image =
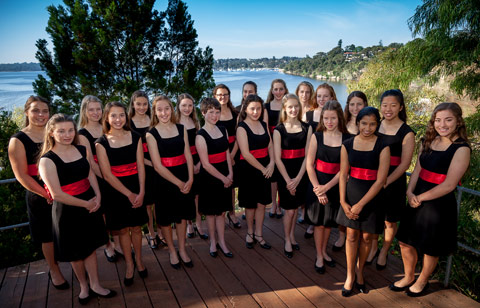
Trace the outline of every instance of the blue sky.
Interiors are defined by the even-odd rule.
[[[195,22],[200,47],[209,46],[213,48],[215,58],[248,58],[315,55],[318,51],[328,51],[337,45],[339,39],[343,39],[343,46],[353,44],[366,47],[376,44],[381,40],[385,46],[394,42],[406,43],[413,38],[407,24],[407,19],[414,14],[415,8],[423,2],[419,0],[391,1],[361,1],[349,0],[327,1],[319,0],[295,1],[245,0],[241,1],[219,0],[187,0],[188,10]],[[48,38],[45,28],[48,21],[47,6],[51,4],[57,5],[64,2],[55,0],[0,0],[0,63],[27,62],[38,62],[35,58],[35,41],[40,38]],[[162,11],[166,9],[167,0],[156,1],[156,9]]]

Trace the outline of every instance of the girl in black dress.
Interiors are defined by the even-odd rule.
[[[335,91],[334,91],[333,87],[326,83],[323,83],[318,86],[315,92],[315,103],[312,110],[307,111],[305,116],[306,118],[306,122],[312,126],[314,131],[315,131],[320,120],[320,114],[324,105],[328,101],[333,100],[337,100]]]
[[[87,156],[89,163],[97,178],[97,180],[101,193],[105,184],[98,163],[95,147],[95,140],[102,136],[103,132],[102,123],[101,123],[103,111],[101,100],[92,95],[87,95],[82,100],[80,111],[78,129],[78,134],[79,144],[85,146],[87,149]],[[104,251],[105,256],[109,262],[115,262],[117,259],[116,249],[119,254],[123,255],[123,251],[121,249],[118,235],[114,235],[114,240],[115,244],[109,240]],[[104,207],[101,206],[99,210],[100,213],[104,214]]]
[[[194,198],[191,189],[193,182],[193,161],[186,130],[184,126],[176,123],[173,105],[167,96],[161,95],[153,99],[151,128],[147,135],[147,141],[150,154],[156,173],[156,187],[162,187],[162,193],[156,194],[155,205],[157,222],[161,227],[167,243],[170,255],[170,263],[173,268],[180,269],[180,261],[173,242],[171,225],[175,222],[180,259],[186,267],[193,267],[193,263],[186,251],[186,221],[195,219],[196,212]]]
[[[306,167],[310,181],[307,192],[306,215],[306,221],[314,226],[314,236],[317,256],[314,269],[319,273],[323,274],[325,271],[324,263],[332,267],[335,266],[335,262],[327,253],[326,248],[330,234],[331,228],[337,226],[336,219],[340,205],[338,184],[340,167],[340,154],[342,142],[351,137],[347,132],[341,106],[337,101],[329,101],[324,105],[321,115],[321,120],[314,135],[311,139],[308,151]]]
[[[143,148],[140,135],[130,130],[127,113],[124,105],[118,102],[111,102],[106,105],[103,117],[103,123],[104,135],[96,141],[96,149],[101,171],[108,184],[105,190],[108,197],[104,202],[106,214],[106,224],[108,229],[119,234],[120,240],[126,263],[126,269],[124,281],[125,286],[133,285],[134,273],[134,265],[131,252],[132,246],[135,253],[135,259],[136,267],[141,278],[145,278],[148,274],[147,270],[143,264],[141,248],[142,244],[142,235],[141,226],[149,221],[146,209],[143,205],[143,199],[145,192],[145,174]]]
[[[144,154],[145,174],[145,194],[143,203],[146,208],[148,216],[148,221],[147,225],[149,234],[147,236],[147,242],[150,248],[156,249],[159,244],[166,245],[163,238],[160,227],[157,226],[157,233],[155,236],[154,222],[155,214],[153,208],[155,187],[154,184],[154,178],[155,172],[151,162],[146,141],[146,134],[150,127],[151,117],[151,112],[149,100],[147,93],[143,91],[137,90],[131,96],[128,114],[130,121],[130,128],[142,136],[142,146]]]
[[[199,184],[200,178],[198,177],[201,165],[198,153],[197,152],[195,144],[195,139],[198,129],[200,128],[194,104],[194,98],[190,95],[185,93],[179,95],[177,101],[177,107],[175,112],[177,123],[181,124],[186,128],[191,152],[194,165],[194,180],[192,185],[191,192],[195,197],[196,214],[195,223],[195,226],[191,220],[187,220],[187,238],[193,238],[197,232],[201,239],[208,239],[208,235],[204,233],[202,223],[202,217],[198,210]]]
[[[289,94],[286,84],[284,80],[280,79],[274,79],[271,84],[271,87],[268,93],[266,101],[264,105],[265,111],[263,118],[263,121],[268,124],[269,133],[272,137],[274,128],[277,126],[282,105],[282,100],[285,94]],[[280,176],[281,176],[277,169],[275,168],[270,181],[271,181],[272,205],[268,216],[272,218],[276,216],[279,219],[283,217],[282,209],[278,206],[277,198],[277,194],[278,190],[277,186],[277,182]]]
[[[221,108],[220,118],[217,123],[217,126],[222,126],[226,128],[229,136],[229,145],[231,164],[234,171],[234,180],[233,187],[238,187],[238,180],[237,176],[238,172],[236,172],[239,155],[238,143],[236,141],[236,130],[238,114],[237,110],[234,108],[230,98],[230,90],[225,84],[218,84],[213,90],[213,96],[219,101]],[[241,228],[241,224],[235,214],[235,190],[232,188],[232,205],[230,210],[226,214],[228,221],[232,224],[234,228]],[[256,94],[256,84],[252,82],[245,82],[243,89],[243,95],[250,92],[254,89]]]
[[[276,127],[273,134],[273,138],[275,161],[281,176],[278,181],[279,197],[281,201],[280,205],[285,211],[285,215],[283,219],[285,247],[284,248],[284,254],[289,258],[293,258],[293,249],[298,250],[300,248],[295,239],[294,232],[298,208],[304,205],[305,201],[307,185],[307,176],[305,173],[305,166],[306,164],[305,155],[312,132],[311,126],[301,121],[302,109],[301,103],[296,95],[292,94],[288,94],[283,97],[279,123]]]
[[[389,173],[386,181],[384,195],[389,200],[384,200],[385,216],[385,226],[382,250],[377,250],[378,240],[378,235],[374,236],[369,258],[367,258],[367,262],[373,260],[374,253],[378,255],[376,263],[377,271],[386,268],[388,252],[397,230],[397,224],[406,206],[406,171],[410,166],[415,145],[415,139],[413,130],[406,124],[407,116],[403,93],[399,90],[388,90],[382,94],[380,101],[380,111],[383,117],[378,133],[383,139],[385,144],[390,146],[391,155]]]
[[[380,137],[376,135],[380,122],[380,116],[378,110],[372,107],[366,107],[360,111],[356,119],[359,130],[358,135],[345,141],[342,146],[339,185],[341,209],[338,214],[336,222],[347,227],[346,253],[347,267],[347,277],[342,290],[342,296],[348,296],[352,294],[354,284],[360,292],[365,293],[365,281],[363,275],[363,270],[366,258],[370,252],[372,235],[382,233],[384,224],[384,216],[378,195],[385,183],[387,177],[390,159],[389,147],[384,145]]]
[[[91,168],[87,158],[87,148],[78,144],[78,139],[75,124],[71,118],[61,114],[55,114],[46,125],[44,144],[40,155],[39,170],[41,177],[45,182],[45,187],[52,197],[53,201],[52,215],[55,253],[55,258],[59,261],[70,262],[80,285],[80,293],[78,299],[81,304],[86,304],[92,295],[97,295],[101,297],[113,297],[117,292],[103,288],[99,283],[98,274],[97,259],[95,250],[106,243],[108,239],[103,218],[101,214],[97,212],[101,204],[101,197],[95,174]],[[89,283],[87,283],[86,272],[88,270]]]
[[[238,171],[239,169],[241,173],[239,183],[239,202],[240,206],[246,208],[247,233],[246,240],[246,245],[249,249],[253,248],[253,244],[258,241],[261,247],[265,249],[270,249],[271,247],[263,238],[263,223],[265,215],[265,206],[271,202],[271,186],[269,180],[273,173],[274,169],[274,162],[273,147],[266,123],[262,121],[264,109],[262,99],[255,95],[249,95],[245,101],[239,116],[239,122],[236,135],[239,146],[241,152]],[[255,232],[253,228],[255,218]]]
[[[219,248],[226,257],[233,257],[233,255],[228,249],[226,245],[224,236],[225,220],[225,212],[231,210],[232,196],[233,173],[230,156],[227,130],[223,127],[219,127],[215,125],[220,117],[220,104],[215,98],[207,98],[202,101],[200,108],[205,120],[205,124],[199,131],[196,138],[196,146],[202,163],[201,176],[201,183],[199,201],[199,209],[201,213],[206,215],[210,238],[210,254],[213,258],[217,256],[217,248]]]
[[[306,112],[311,111],[309,110],[314,110],[316,105],[313,86],[310,82],[306,81],[302,81],[297,87],[295,93],[296,96],[298,97],[300,102],[302,106],[302,113],[301,117],[302,121],[307,122],[306,119]]]
[[[426,135],[419,153],[418,159],[407,189],[407,197],[410,205],[402,217],[397,237],[400,242],[401,251],[405,273],[404,278],[389,286],[392,291],[401,291],[406,289],[409,296],[419,296],[424,294],[428,287],[428,279],[437,265],[439,256],[449,255],[456,250],[457,242],[457,208],[454,190],[469,166],[471,151],[460,106],[455,103],[441,103],[434,110],[427,127]],[[419,254],[423,254],[423,263],[420,275],[415,282],[415,268]]]
[[[25,124],[22,130],[12,136],[8,146],[8,155],[15,177],[18,181],[26,190],[26,202],[31,236],[34,242],[41,244],[43,254],[47,262],[49,269],[53,286],[58,289],[66,289],[70,286],[63,276],[54,257],[54,251],[52,229],[52,201],[45,190],[43,182],[38,178],[38,169],[37,167],[38,155],[41,149],[44,137],[45,126],[49,118],[49,102],[45,99],[39,96],[30,96],[27,100],[24,107],[25,120]]]

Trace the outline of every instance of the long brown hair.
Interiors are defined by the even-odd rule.
[[[113,101],[106,104],[105,108],[102,120],[103,120],[103,133],[106,134],[110,131],[111,127],[109,121],[108,123],[108,118],[110,111],[112,107],[118,107],[123,108],[123,109],[125,113],[126,121],[123,127],[124,130],[129,131],[131,130],[130,127],[128,114],[127,114],[125,105],[117,101]]]
[[[271,82],[271,86],[266,99],[265,103],[270,103],[273,99],[274,101],[273,88],[275,83],[280,83],[284,86],[285,90],[285,95],[289,93],[288,89],[284,80],[282,79],[275,79]]]
[[[24,106],[24,113],[26,114],[30,108],[32,103],[35,102],[41,102],[46,103],[49,109],[49,114],[50,112],[50,104],[48,100],[40,96],[35,96],[31,95],[27,100]],[[29,126],[29,120],[27,115],[25,118],[25,122],[23,127],[25,127]]]
[[[134,92],[131,97],[130,102],[128,109],[128,115],[129,119],[131,119],[135,116],[135,112],[134,103],[137,98],[142,97],[147,99],[148,108],[146,112],[146,113],[150,118],[151,116],[151,111],[149,98],[146,92],[144,91],[138,90]]]
[[[173,105],[170,99],[165,95],[159,95],[153,99],[152,108],[152,114],[150,127],[155,127],[159,122],[158,118],[156,114],[156,107],[158,103],[159,102],[163,100],[163,101],[167,101],[170,106],[171,110],[171,116],[170,120],[173,124],[177,123]]]
[[[294,94],[285,94],[282,100],[282,107],[280,111],[279,121],[278,124],[281,124],[285,122],[287,118],[287,114],[285,109],[285,105],[287,102],[287,101],[292,99],[293,100],[297,101],[297,102],[299,106],[299,111],[297,115],[297,118],[301,123],[302,119],[302,105],[299,100],[298,96],[297,96]]]
[[[193,108],[192,111],[189,116],[193,121],[196,129],[198,130],[200,127],[195,106],[195,102],[193,98],[190,94],[186,93],[185,93],[178,95],[175,113],[177,123],[179,123],[181,118],[180,106],[181,102],[183,99],[187,99],[191,100],[193,104]]]
[[[86,95],[82,100],[80,110],[79,121],[78,128],[82,128],[86,126],[88,124],[88,120],[87,113],[89,103],[93,102],[97,102],[99,103],[103,113],[102,103],[101,101],[98,97],[91,95]],[[99,123],[102,124],[102,118],[100,118]]]
[[[336,101],[337,99],[335,91],[332,86],[327,83],[322,83],[324,84],[320,84],[316,89],[314,95],[315,99],[314,100],[314,109],[318,108],[319,106],[317,102],[317,93],[319,89],[326,89],[329,91],[330,95],[333,98],[330,100],[334,100]]]
[[[262,106],[261,110],[261,114],[259,118],[260,121],[263,121],[264,110],[263,105],[264,101],[263,100],[260,96],[252,94],[250,95],[248,95],[245,100],[241,107],[241,110],[239,115],[238,122],[241,122],[245,120],[246,116],[246,110],[249,104],[253,102],[257,102],[261,104]]]
[[[298,98],[300,89],[301,86],[305,86],[309,88],[310,92],[310,98],[308,103],[310,107],[308,111],[316,109],[314,107],[316,103],[316,92],[314,92],[314,88],[312,84],[310,82],[306,81],[301,81],[303,82],[300,82],[296,89],[295,94]]]
[[[227,103],[227,107],[231,110],[232,114],[232,115],[236,113],[236,111],[231,101],[231,92],[229,88],[224,84],[219,84],[215,86],[212,91],[212,95],[216,98],[216,91],[219,89],[224,89],[228,91],[229,98]]]
[[[344,112],[344,116],[347,123],[351,121],[352,115],[349,110],[349,104],[352,98],[357,97],[363,100],[364,104],[364,108],[368,106],[368,101],[367,97],[363,92],[359,91],[354,91],[352,92],[351,92],[347,98],[347,99]]]
[[[324,124],[323,120],[324,112],[327,111],[335,111],[337,115],[338,121],[337,129],[343,134],[348,133],[348,132],[345,119],[343,115],[343,111],[341,106],[339,102],[335,100],[329,100],[331,101],[327,101],[322,109],[320,116],[320,120],[316,130],[317,132],[321,131],[325,131],[327,130]]]
[[[454,131],[449,137],[452,142],[455,142],[451,138],[455,137],[459,137],[469,144],[470,144],[467,134],[466,128],[464,120],[462,116],[462,109],[457,103],[443,102],[436,106],[428,123],[427,126],[425,137],[423,144],[423,153],[427,153],[431,151],[431,145],[433,141],[438,135],[438,133],[435,129],[434,125],[436,114],[440,111],[450,110],[456,119],[457,121],[457,126]]]
[[[38,155],[37,164],[42,156],[53,148],[55,144],[55,141],[51,134],[54,130],[56,125],[60,123],[68,122],[72,122],[75,132],[75,136],[72,142],[73,146],[78,144],[78,136],[76,124],[72,117],[64,114],[60,114],[56,114],[51,117],[47,123],[45,129],[44,140],[41,151]]]

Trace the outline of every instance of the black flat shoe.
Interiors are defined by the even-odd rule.
[[[187,231],[187,238],[194,238],[195,236],[195,232],[191,233],[188,233]]]
[[[380,271],[385,269],[387,265],[388,261],[388,255],[387,253],[386,259],[386,263],[383,265],[378,264],[378,259],[377,257],[376,268],[379,272]]]
[[[374,256],[370,261],[366,260],[365,263],[365,265],[370,265],[374,262],[372,261],[375,260],[378,256],[380,252],[380,251],[378,248]]]
[[[271,245],[263,239],[263,236],[258,236],[254,234],[254,240],[259,244],[261,248],[266,249],[271,249]],[[260,241],[256,238],[260,238],[261,239]]]
[[[366,293],[366,288],[365,283],[361,284],[359,284],[356,280],[354,284],[355,286],[361,294],[362,293]]]
[[[152,249],[156,249],[158,248],[158,244],[156,240],[156,237],[150,237],[148,234],[146,237],[148,246]]]
[[[347,289],[344,288],[346,287],[342,287],[342,291],[341,293],[343,297],[347,297],[351,296],[353,292],[353,288],[349,290]]]
[[[224,252],[224,251],[218,243],[217,243],[216,247],[222,252],[225,257],[229,258],[233,258],[233,253],[229,252],[225,253],[227,252]]]
[[[325,272],[325,265],[324,265],[320,267],[317,266],[316,263],[317,260],[315,260],[315,265],[314,263],[315,271],[320,274],[324,274]]]
[[[210,256],[214,258],[216,258],[218,255],[217,251],[212,251],[214,252],[209,252]]]
[[[409,287],[406,290],[406,294],[410,297],[419,297],[425,295],[425,294],[429,287],[429,282],[426,283],[426,284],[420,292],[412,292]]]
[[[246,215],[244,214],[242,214],[242,220],[246,220]]]
[[[293,244],[291,245],[293,250],[299,251],[300,249],[300,248],[299,244]]]
[[[57,285],[54,284],[50,274],[50,271],[48,274],[49,279],[50,279],[53,286],[58,290],[65,290],[70,288],[69,284],[65,279],[64,283]]]
[[[297,221],[297,223],[302,224],[306,223],[305,222],[305,220],[301,218],[300,217]]]
[[[119,252],[118,250],[114,249],[115,255],[116,255],[118,260],[119,257],[123,257],[124,259],[124,257],[123,253]]]
[[[276,214],[277,213],[273,213],[269,212],[269,217],[271,218],[275,218]]]
[[[335,260],[331,259],[333,260],[328,260],[324,259],[324,263],[328,266],[333,268],[333,266],[334,268],[336,264]]]
[[[389,285],[389,289],[392,291],[397,292],[407,291],[405,290],[410,287],[415,281],[415,280],[405,286],[401,287],[394,286],[396,285],[393,283]]]
[[[143,279],[147,277],[148,277],[148,271],[146,267],[143,271],[138,271],[139,276]]]
[[[305,232],[304,234],[304,238],[307,239],[313,238],[314,236],[314,234],[312,233]]]
[[[94,291],[91,288],[90,291],[90,295],[99,297],[104,298],[111,298],[117,295],[117,292],[113,290],[109,290],[109,293],[108,293],[104,295],[99,294]]]
[[[133,285],[134,280],[134,276],[133,276],[130,278],[125,277],[124,280],[124,285],[128,287],[129,286]]]
[[[78,302],[79,300],[80,305],[87,305],[91,298],[90,291],[89,294],[87,297],[83,298],[78,297]]]
[[[283,212],[279,214],[276,214],[276,218],[279,219],[280,219],[284,216]]]
[[[115,253],[111,256],[108,256],[107,251],[108,250],[104,249],[104,253],[107,260],[109,262],[113,263],[117,261],[117,255]]]
[[[172,267],[173,268],[177,270],[181,268],[180,261],[175,264],[171,263],[170,264]]]
[[[241,224],[238,220],[235,224],[231,218],[230,214],[229,213],[228,211],[226,214],[227,220],[228,218],[229,223],[231,223],[234,228],[239,229],[241,228]]]
[[[345,244],[341,246],[337,246],[333,245],[332,247],[332,251],[337,252],[341,251],[343,248]]]
[[[180,256],[180,259],[184,266],[188,268],[192,268],[194,265],[192,260],[191,260],[187,262],[185,262]]]
[[[209,238],[210,237],[206,234],[200,234],[199,230],[198,230],[197,226],[194,226],[194,232],[196,232],[199,236],[201,239],[205,240]]]
[[[160,238],[158,235],[158,233],[155,238],[157,242],[157,244],[160,244],[164,246],[168,246],[167,243],[166,243],[164,238]]]
[[[246,247],[249,249],[253,249],[255,242],[255,238],[254,240],[253,234],[251,234],[247,233],[247,237],[250,237],[252,240],[252,242],[248,242],[246,239]]]
[[[293,251],[288,251],[285,249],[284,248],[284,253],[286,257],[290,259],[293,258]]]

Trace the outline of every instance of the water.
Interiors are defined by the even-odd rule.
[[[230,88],[232,101],[235,106],[240,104],[242,97],[242,86],[244,82],[250,80],[255,82],[258,87],[258,94],[265,100],[267,96],[270,86],[272,80],[279,78],[284,80],[290,93],[294,93],[297,86],[300,82],[305,80],[311,82],[314,88],[325,81],[284,74],[280,72],[271,70],[263,70],[259,71],[232,71],[228,72],[222,71],[214,71],[214,78],[216,83],[224,83]],[[32,82],[36,79],[38,74],[42,74],[47,79],[45,72],[39,71],[34,72],[0,72],[0,108],[5,108],[11,110],[15,107],[22,107],[29,96],[34,94],[33,91]],[[334,88],[339,102],[344,105],[348,96],[346,84],[339,82],[332,82],[327,82]]]

